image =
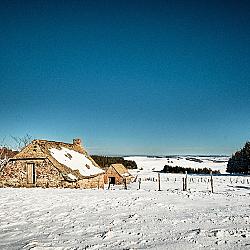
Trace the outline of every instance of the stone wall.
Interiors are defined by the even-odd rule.
[[[106,172],[105,175],[105,184],[108,184],[109,182],[109,177],[115,177],[115,184],[119,185],[124,184],[124,182],[123,177],[118,174],[117,171],[115,171],[113,167],[109,167]]]
[[[97,175],[99,176],[79,180],[76,182],[71,182],[65,181],[62,175],[56,167],[47,159],[27,160],[18,160],[10,161],[3,169],[0,173],[0,187],[39,187],[48,188],[53,187],[53,188],[57,187],[73,188],[104,188],[104,175]],[[27,179],[28,176],[27,171],[27,166],[29,163],[33,163],[35,168],[35,184],[28,184]]]
[[[24,187],[59,187],[63,178],[57,169],[46,159],[40,160],[20,160],[10,161],[4,168],[0,174],[0,186]],[[33,163],[35,168],[35,184],[28,184],[27,177],[27,166],[29,163]]]

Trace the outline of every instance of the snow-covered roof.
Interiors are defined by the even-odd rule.
[[[84,176],[90,176],[99,174],[104,172],[103,170],[95,166],[91,160],[85,155],[74,150],[63,147],[60,149],[54,148],[50,148],[49,150],[52,156],[60,163],[72,169],[73,170],[79,170],[80,174]]]
[[[74,139],[72,143],[67,143],[54,141],[40,140],[34,140],[28,145],[20,152],[14,156],[12,160],[22,160],[27,158],[32,159],[49,159],[52,164],[60,171],[63,177],[67,180],[75,181],[84,177],[90,178],[89,177],[104,173],[104,172],[95,162],[88,154],[81,144],[81,139]]]
[[[122,164],[111,164],[111,167],[113,167],[119,175],[123,176],[124,177],[130,176],[131,175],[128,171],[126,167]]]

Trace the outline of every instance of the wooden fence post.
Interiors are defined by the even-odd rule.
[[[161,188],[160,184],[161,186],[160,177],[160,173],[158,173],[158,183],[159,187],[158,185],[158,191],[161,191]]]
[[[126,177],[124,179],[124,189],[127,190],[127,186]]]
[[[110,189],[111,181],[109,177],[109,181],[108,190]]]
[[[185,171],[185,176],[186,174],[185,179],[185,191],[187,191],[187,171]]]
[[[183,191],[185,191],[185,178],[183,176],[182,180],[183,184],[182,182],[183,186]]]
[[[213,178],[212,171],[210,171],[211,179],[211,191],[213,194]]]

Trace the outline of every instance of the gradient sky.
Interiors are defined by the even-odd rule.
[[[10,135],[21,137],[27,133],[36,138],[69,142],[76,137],[82,138],[85,145],[91,153],[104,154],[230,154],[241,147],[250,137],[250,1],[134,1],[37,1],[10,1],[0,2],[0,138],[7,136],[7,142],[11,144]]]

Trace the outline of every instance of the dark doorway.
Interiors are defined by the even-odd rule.
[[[115,177],[109,177],[109,183],[115,185]]]

